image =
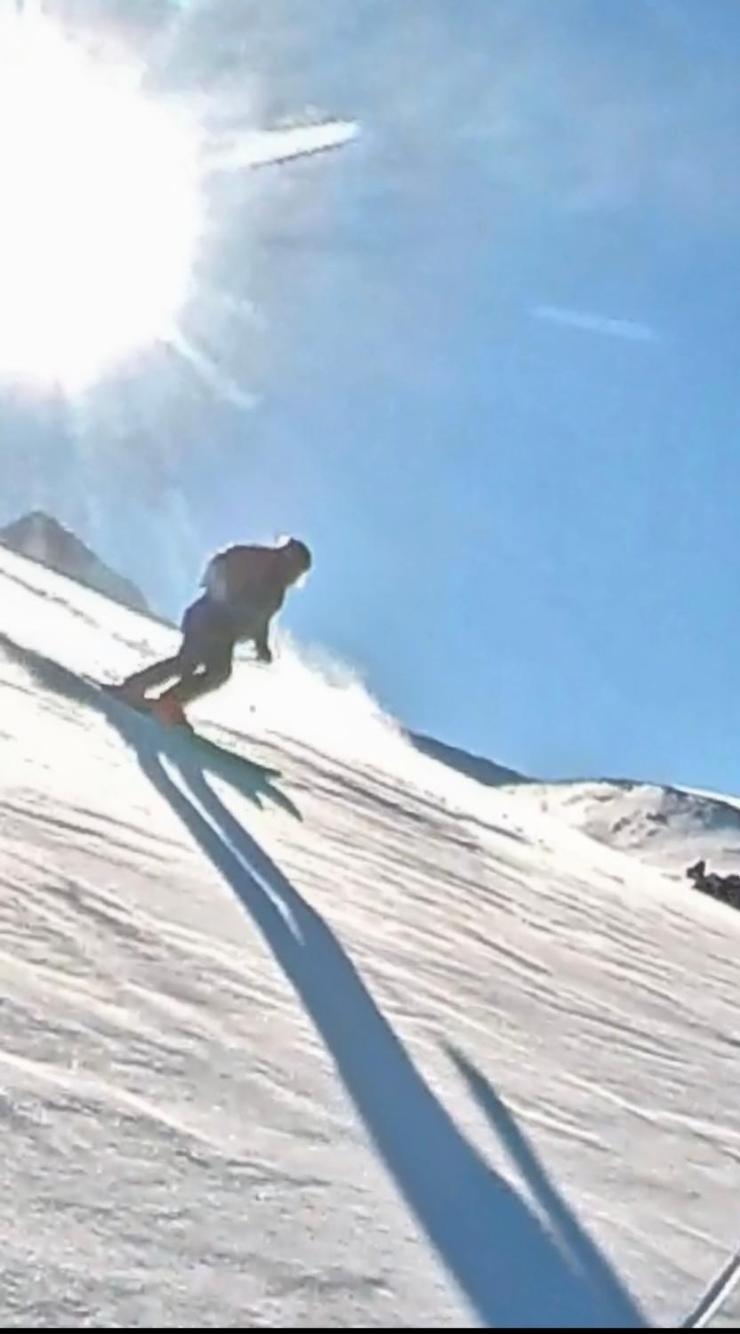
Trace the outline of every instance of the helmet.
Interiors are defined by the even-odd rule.
[[[283,547],[283,551],[289,558],[291,566],[301,573],[305,573],[311,568],[312,562],[312,555],[310,550],[306,543],[296,538],[289,538]]]

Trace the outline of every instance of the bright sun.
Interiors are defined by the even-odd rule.
[[[201,220],[196,136],[162,106],[144,96],[129,73],[97,62],[46,20],[36,15],[0,19],[0,375],[58,383],[70,390],[82,389],[127,355],[171,333],[188,291]]]

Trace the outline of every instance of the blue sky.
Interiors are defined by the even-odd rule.
[[[740,7],[718,0],[245,0],[203,0],[191,7],[82,1],[56,6],[78,22],[121,17],[152,60],[152,86],[203,102],[212,124],[268,123],[306,110],[359,120],[361,137],[338,154],[219,181],[209,191],[210,225],[186,322],[188,334],[256,401],[252,409],[226,400],[160,348],[77,402],[3,395],[4,512],[42,503],[55,510],[174,615],[190,596],[206,552],[223,542],[296,532],[316,550],[315,574],[286,607],[282,622],[300,638],[349,658],[387,707],[409,725],[542,776],[619,774],[740,790],[738,639],[740,393],[737,374],[740,187]]]

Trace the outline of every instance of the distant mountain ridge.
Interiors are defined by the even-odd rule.
[[[58,573],[68,576],[135,611],[151,614],[151,610],[141,590],[131,581],[125,578],[109,567],[73,533],[52,516],[40,509],[28,513],[0,529],[0,543],[16,553],[35,560]]]
[[[434,759],[488,787],[497,787],[532,782],[530,778],[514,770],[496,763],[488,758],[471,753],[424,734],[406,731],[407,738],[415,748],[430,758]]]

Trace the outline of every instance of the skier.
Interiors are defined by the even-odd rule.
[[[312,568],[312,554],[304,542],[292,537],[278,547],[236,544],[218,553],[208,562],[200,583],[205,592],[185,610],[181,623],[182,641],[177,654],[131,675],[113,690],[133,706],[146,705],[148,691],[174,678],[174,683],[150,703],[151,711],[162,721],[171,725],[187,724],[183,706],[223,685],[231,675],[236,643],[252,641],[258,661],[269,663],[273,660],[268,640],[270,621],[283,604],[287,590]]]

